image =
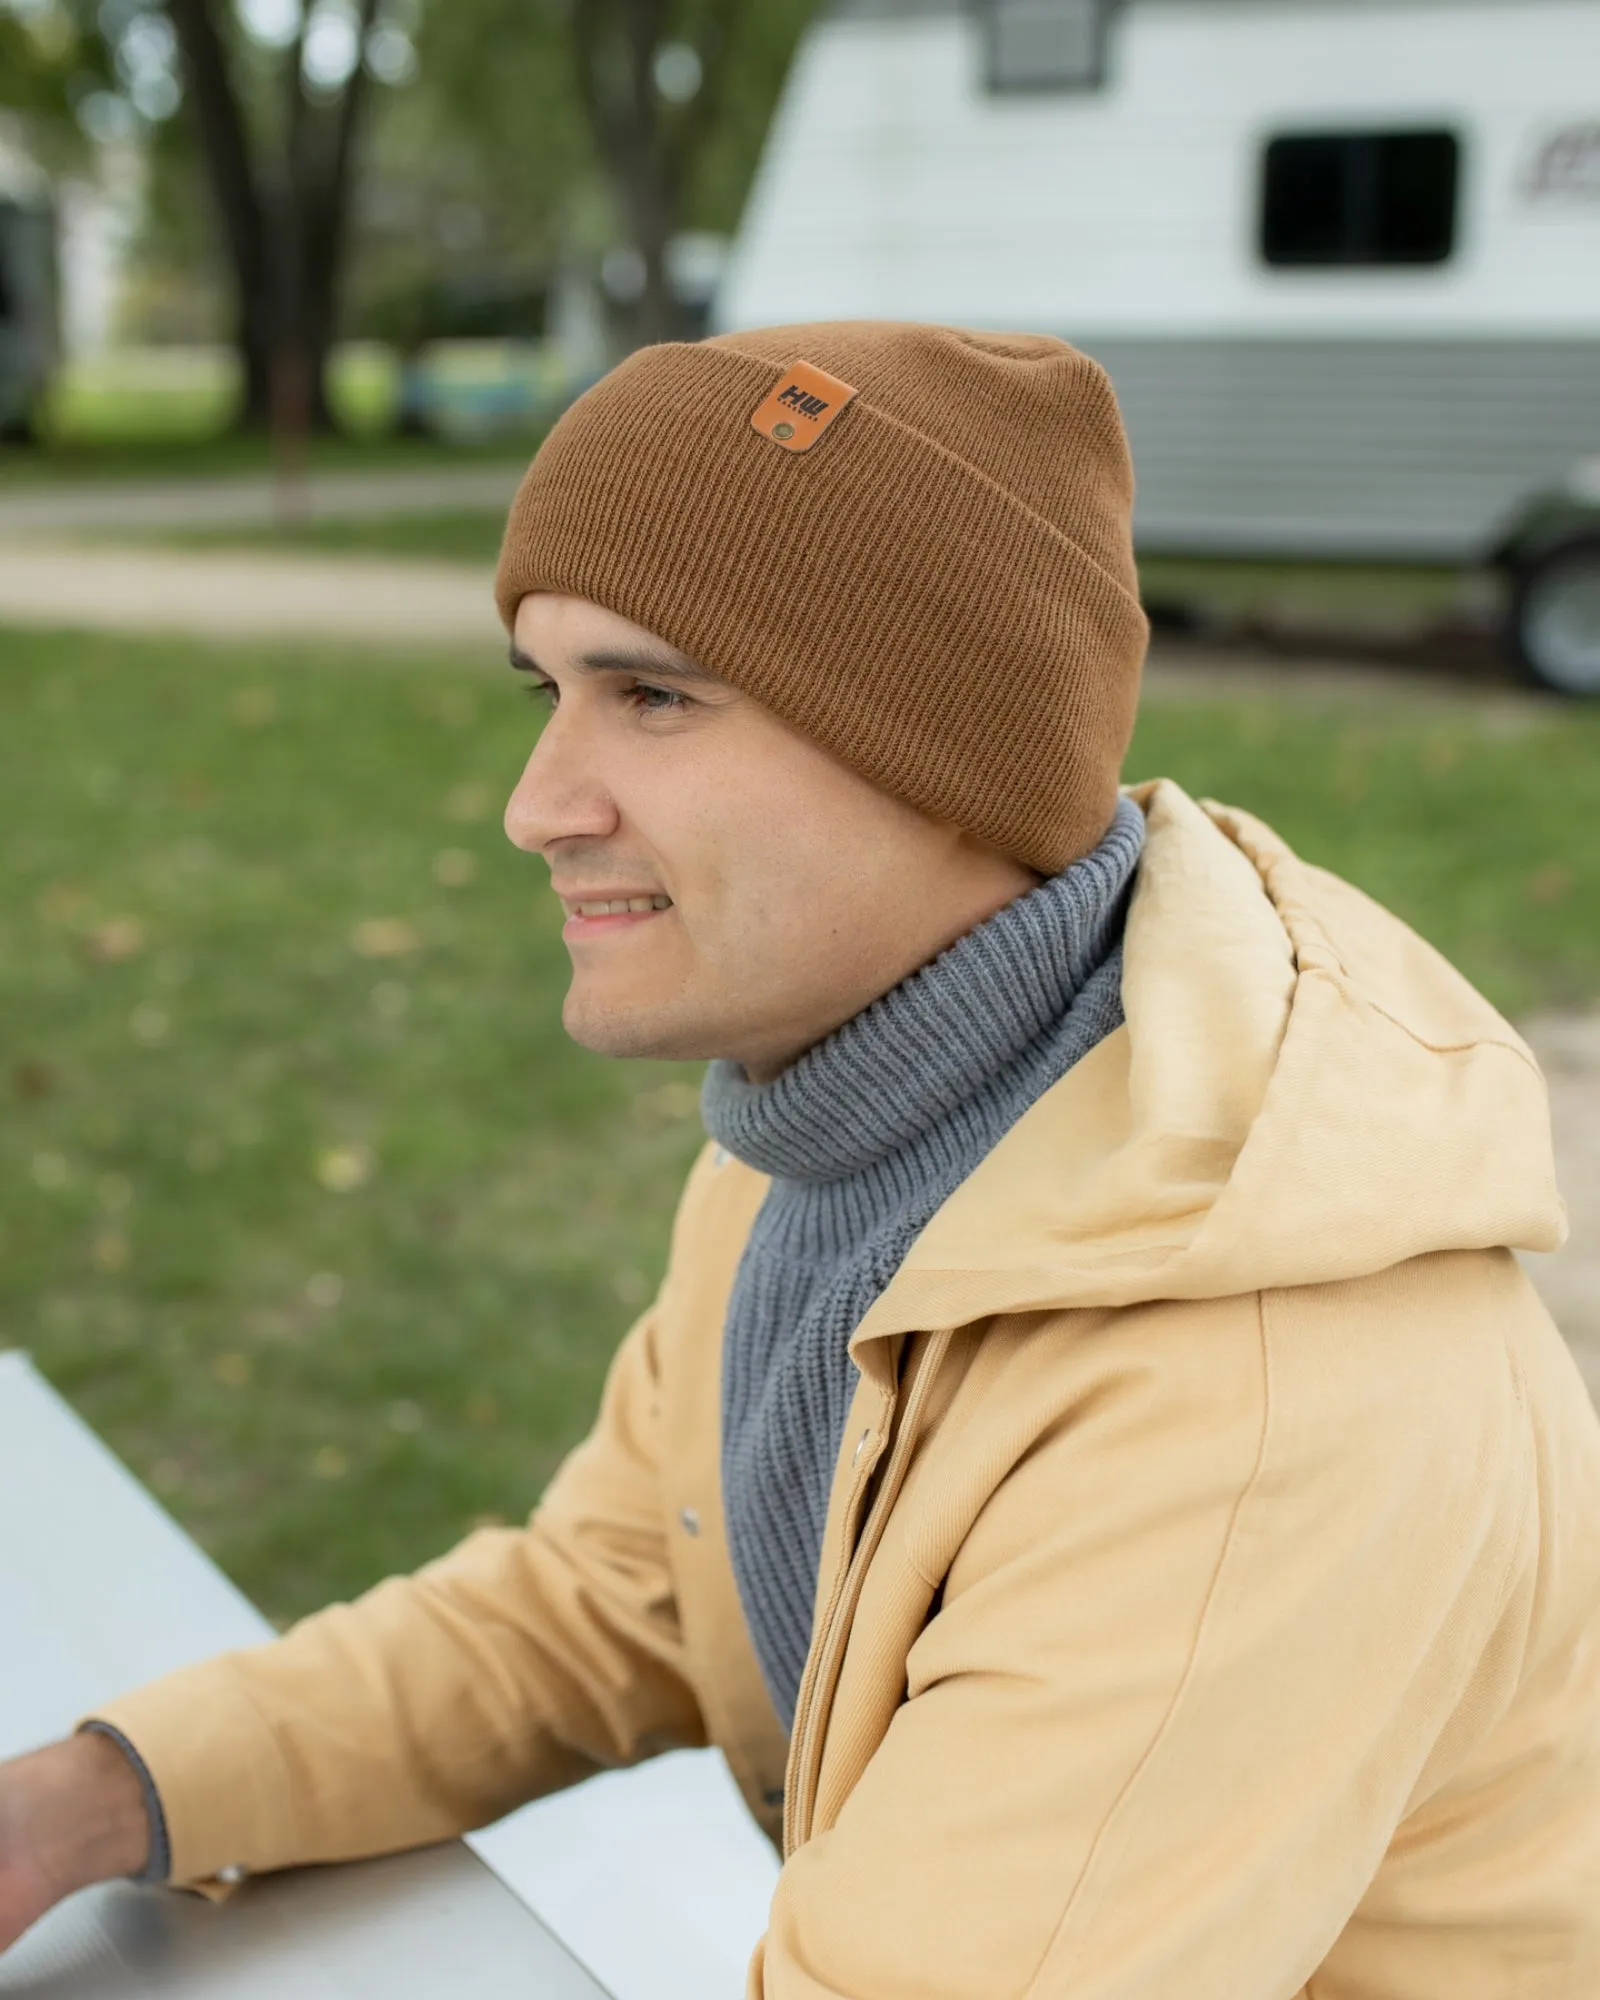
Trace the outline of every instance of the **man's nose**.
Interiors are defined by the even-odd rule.
[[[544,853],[554,842],[574,838],[602,838],[617,830],[618,811],[580,726],[558,711],[549,718],[508,801],[504,817],[505,834],[516,847],[530,853]]]

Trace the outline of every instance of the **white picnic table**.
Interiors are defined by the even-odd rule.
[[[600,2000],[737,2000],[777,1874],[775,1856],[748,1818],[719,1756],[684,1751],[534,1803],[467,1841],[381,1861],[261,1879],[222,1907],[159,1891],[107,1884],[57,1911],[0,1961],[0,1995],[54,2000],[87,1991],[88,1955],[119,1961],[115,1974],[97,1961],[95,1994],[210,1993],[195,1967],[213,1968],[218,1996],[281,1995],[290,1962],[304,1998],[382,1991],[389,2000]],[[112,1694],[211,1653],[272,1637],[269,1625],[18,1352],[0,1352],[0,1759],[53,1739]],[[92,1944],[87,1914],[118,1944]]]

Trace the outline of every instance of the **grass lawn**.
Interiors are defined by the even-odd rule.
[[[35,446],[0,445],[0,492],[81,479],[189,478],[267,470],[273,455],[266,437],[235,435],[227,427],[237,394],[237,365],[228,350],[206,348],[154,348],[90,357],[68,365],[53,389],[44,417],[45,442]],[[530,455],[541,426],[532,422],[481,437],[411,438],[393,434],[395,370],[394,357],[377,348],[352,345],[335,352],[329,378],[330,399],[343,434],[309,441],[306,460],[314,469],[364,469],[403,465],[422,468]]]
[[[557,1019],[565,962],[542,867],[506,847],[497,819],[534,727],[509,678],[444,659],[370,659],[0,632],[0,1016],[6,1023],[0,1131],[0,1339],[25,1348],[264,1608],[281,1618],[440,1550],[478,1517],[521,1515],[590,1414],[610,1349],[659,1274],[675,1189],[699,1141],[694,1072],[600,1061],[565,1043]],[[1151,708],[1132,765],[1260,810],[1303,849],[1397,906],[1511,1009],[1600,998],[1600,711],[1486,711],[1183,700]]]
[[[165,546],[199,549],[298,550],[333,554],[356,553],[492,566],[497,558],[506,519],[505,508],[488,509],[457,509],[367,517],[327,516],[285,526],[166,529],[148,538]]]
[[[0,444],[0,495],[81,482],[188,480],[266,473],[274,469],[273,451],[266,437],[205,432],[177,437],[134,435],[60,440],[43,447]],[[427,470],[465,465],[504,464],[532,454],[533,442],[504,437],[474,441],[403,437],[382,432],[358,432],[309,440],[305,464],[313,471]],[[208,533],[201,538],[210,546],[225,545]],[[246,531],[243,538],[247,543],[258,539]]]

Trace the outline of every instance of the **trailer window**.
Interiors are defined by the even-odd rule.
[[[1268,265],[1308,267],[1432,265],[1448,261],[1455,245],[1461,142],[1448,130],[1409,131],[1283,135],[1270,140],[1265,150],[1260,221],[1260,251]]]
[[[1104,81],[1108,17],[1115,0],[979,0],[987,44],[988,83],[991,91],[1097,89]]]

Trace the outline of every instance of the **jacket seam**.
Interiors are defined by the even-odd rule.
[[[1452,1042],[1434,1041],[1419,1033],[1398,1016],[1378,1002],[1369,999],[1368,1004],[1375,1013],[1397,1028],[1410,1040],[1431,1053],[1447,1054],[1466,1053],[1482,1048],[1494,1048],[1513,1056],[1537,1076],[1542,1076],[1537,1063],[1512,1041],[1494,1036],[1476,1036]]]
[[[1200,1650],[1212,1624],[1217,1598],[1237,1542],[1242,1514],[1264,1476],[1273,1412],[1270,1348],[1265,1293],[1254,1293],[1261,1364],[1261,1412],[1260,1433],[1254,1462],[1235,1499],[1213,1568],[1188,1653],[1167,1707],[1146,1748],[1101,1823],[1026,1990],[1028,1996],[1039,1994],[1039,1984],[1078,1908],[1103,1847],[1124,1810],[1131,1831],[1146,1808],[1144,1801],[1134,1801],[1142,1782],[1175,1727],[1178,1714],[1197,1673]]]
[[[1517,1414],[1517,1431],[1526,1496],[1519,1529],[1531,1514],[1536,1528],[1535,1601],[1543,1579],[1544,1520],[1542,1499],[1537,1474],[1537,1444],[1525,1373],[1509,1339],[1502,1330],[1501,1344]],[[1500,1583],[1496,1609],[1497,1623],[1510,1605],[1522,1556],[1520,1535],[1514,1535]],[[1526,1670],[1527,1650],[1532,1634],[1535,1604],[1530,1604],[1528,1622],[1522,1636],[1519,1684]]]

